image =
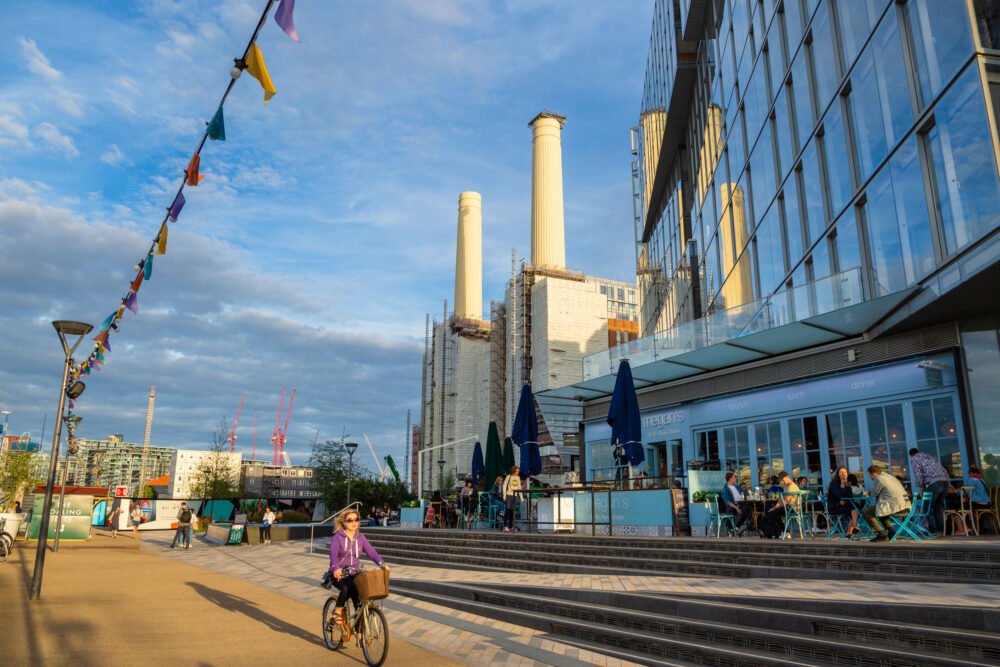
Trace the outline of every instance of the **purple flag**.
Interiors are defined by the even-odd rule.
[[[137,314],[137,297],[135,291],[130,291],[127,296],[125,300],[125,306],[135,314]]]
[[[275,21],[290,38],[297,42],[301,41],[296,31],[294,24],[293,15],[295,0],[281,0],[280,4],[275,13]]]
[[[168,217],[172,222],[176,222],[186,202],[186,200],[182,192],[179,192],[176,197],[169,210]]]

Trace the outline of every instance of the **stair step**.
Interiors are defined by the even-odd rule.
[[[678,617],[595,604],[587,604],[531,594],[516,594],[466,585],[423,582],[403,582],[396,587],[397,592],[423,599],[431,595],[438,604],[446,604],[482,615],[517,623],[552,633],[561,638],[565,636],[592,641],[649,656],[677,659],[695,664],[748,665],[826,664],[833,665],[878,665],[886,667],[934,666],[949,667],[996,664],[994,660],[982,661],[977,657],[922,652],[909,646],[896,648],[867,643],[857,644],[773,629],[767,629]]]

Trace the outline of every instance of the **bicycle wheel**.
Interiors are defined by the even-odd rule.
[[[326,601],[323,610],[323,622],[322,627],[324,642],[327,648],[331,650],[338,650],[343,646],[344,642],[343,631],[340,625],[334,621],[334,610],[336,606],[336,598],[332,597]],[[345,615],[348,610],[345,608]]]
[[[374,606],[368,606],[364,621],[360,624],[362,650],[370,667],[380,667],[385,661],[388,654],[389,640],[387,623],[381,609]]]
[[[6,540],[0,538],[0,562],[6,561],[9,555],[9,551]]]
[[[12,552],[14,547],[14,537],[10,533],[6,532],[0,533],[0,537],[6,544],[8,552]]]

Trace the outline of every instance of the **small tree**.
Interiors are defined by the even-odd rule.
[[[439,486],[438,488],[442,496],[447,496],[453,493],[456,485],[456,478],[453,471],[447,471],[444,475],[439,477]]]
[[[209,500],[209,510],[211,507],[211,501],[217,499],[231,499],[239,496],[238,471],[234,471],[231,465],[231,459],[227,450],[229,429],[223,419],[214,431],[209,450],[210,454],[202,459],[195,472],[194,481],[191,486],[193,495]]]
[[[340,441],[330,440],[315,445],[309,462],[313,469],[313,484],[329,513],[347,505],[347,498],[349,459],[346,449]],[[351,481],[351,500],[361,502],[363,517],[371,506],[381,508],[384,503],[389,503],[391,507],[398,507],[402,502],[411,498],[404,484],[394,480],[385,482],[375,479],[370,471],[355,460],[353,468],[353,477]]]
[[[9,450],[0,454],[0,507],[12,508],[16,500],[20,500],[23,492],[42,481],[32,472],[32,453],[28,451],[13,451]]]

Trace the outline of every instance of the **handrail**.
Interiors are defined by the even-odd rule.
[[[311,522],[308,524],[310,528],[310,549],[309,554],[313,553],[314,529],[316,525],[323,525],[330,521],[345,511],[355,506],[360,506],[364,503],[360,501],[355,501],[350,503],[325,519],[319,522]]]

